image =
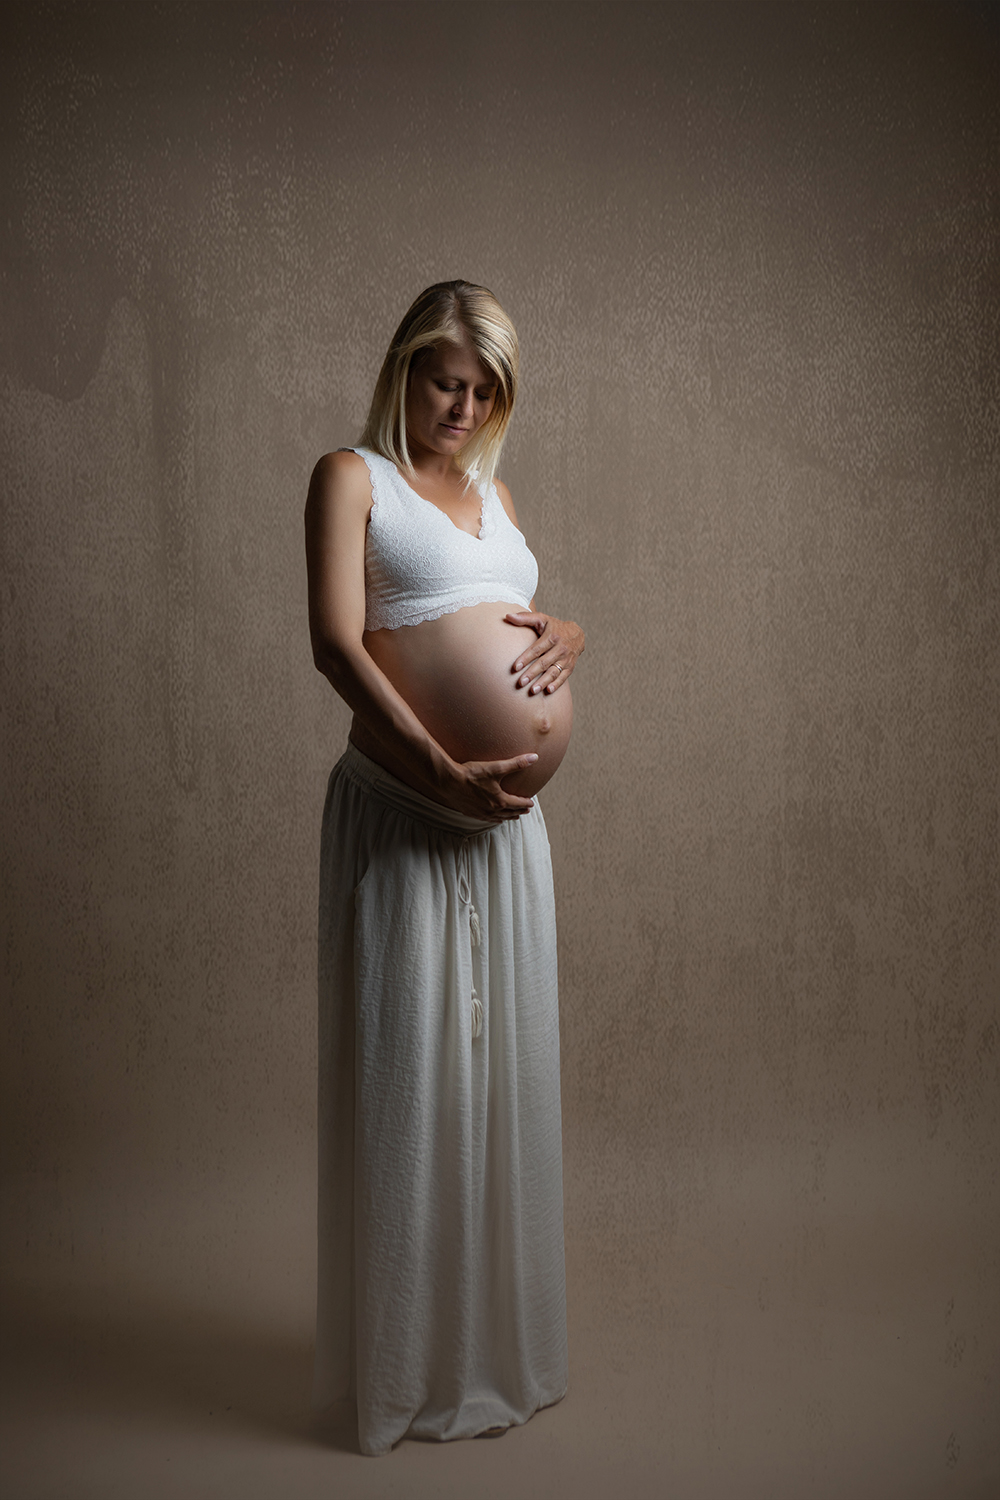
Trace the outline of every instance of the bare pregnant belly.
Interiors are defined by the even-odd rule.
[[[418,625],[365,633],[364,646],[429,732],[455,760],[462,762],[504,759],[533,751],[539,757],[533,766],[504,778],[504,789],[520,795],[532,796],[552,778],[566,752],[572,727],[572,702],[568,683],[552,694],[533,694],[517,686],[519,675],[511,670],[513,662],[538,639],[532,629],[504,623],[504,614],[521,606],[500,604],[478,604]],[[373,744],[356,720],[351,734],[359,748],[405,780],[409,777]]]

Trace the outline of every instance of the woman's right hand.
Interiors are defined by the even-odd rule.
[[[454,775],[440,790],[441,800],[450,807],[471,817],[497,822],[518,818],[533,808],[534,800],[506,792],[501,784],[504,777],[534,764],[539,757],[533,752],[508,759],[485,762],[454,763]]]

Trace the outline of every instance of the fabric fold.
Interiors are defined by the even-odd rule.
[[[566,1351],[555,919],[549,848],[541,808],[496,826],[439,807],[350,746],[330,776],[324,815],[320,891],[320,1124],[319,1283],[314,1403],[320,1409],[343,1397],[356,1400],[362,1452],[380,1454],[405,1435],[448,1439],[522,1421],[566,1392]]]

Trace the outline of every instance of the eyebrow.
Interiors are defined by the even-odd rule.
[[[487,386],[494,387],[498,385],[498,381],[496,376],[492,374],[485,379],[481,379],[470,382],[456,374],[448,372],[439,372],[434,378],[446,381],[452,381],[460,385]]]

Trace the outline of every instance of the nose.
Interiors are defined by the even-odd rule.
[[[469,389],[457,392],[451,411],[454,415],[464,420],[470,419],[473,411],[473,392]]]

